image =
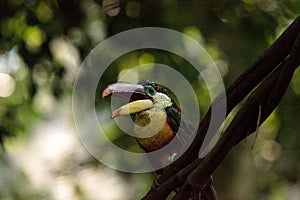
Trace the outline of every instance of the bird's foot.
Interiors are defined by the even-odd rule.
[[[158,180],[161,175],[160,174],[156,175],[156,176],[152,185],[152,189],[156,189],[157,188],[161,185],[158,181]]]

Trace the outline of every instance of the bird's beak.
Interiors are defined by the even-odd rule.
[[[149,99],[143,99],[145,100],[140,100],[134,101],[124,105],[117,109],[112,113],[112,118],[114,118],[118,116],[134,114],[150,108],[153,107],[153,102]]]
[[[124,105],[117,109],[112,113],[112,118],[119,116],[132,114],[137,113],[150,108],[153,107],[153,102],[149,99],[144,90],[144,87],[141,85],[122,82],[118,82],[120,83],[115,83],[110,85],[105,89],[103,90],[102,95],[103,98],[106,97],[113,95],[127,99],[129,102],[128,104]]]
[[[122,82],[116,82],[118,83],[111,84],[104,89],[102,93],[102,98],[114,95],[127,99],[131,101],[142,99],[147,99],[147,95],[145,93],[144,88],[143,86],[138,84],[134,84]]]

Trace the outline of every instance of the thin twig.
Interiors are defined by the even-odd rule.
[[[261,117],[261,108],[262,110],[261,105],[259,105],[259,110],[258,117],[256,125],[255,136],[254,140],[251,146],[251,149],[252,151],[256,142],[259,130],[259,128]]]

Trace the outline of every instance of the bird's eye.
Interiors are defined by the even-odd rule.
[[[151,86],[150,85],[146,85],[145,84],[144,89],[147,95],[152,96],[154,96],[156,94],[156,90]]]

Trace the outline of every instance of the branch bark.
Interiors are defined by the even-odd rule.
[[[206,199],[213,199],[216,197],[208,196],[212,193],[206,193],[210,176],[232,148],[256,129],[259,112],[261,108],[261,116],[259,124],[262,124],[277,106],[282,98],[290,82],[294,72],[300,63],[300,17],[298,17],[288,28],[264,53],[254,64],[234,81],[228,88],[226,94],[222,94],[213,102],[217,107],[223,98],[227,98],[227,115],[231,112],[233,108],[243,100],[250,92],[250,95],[213,149],[211,150],[209,154],[202,159],[198,159],[198,153],[209,125],[211,116],[211,108],[208,112],[199,125],[196,137],[187,151],[176,161],[172,164],[158,177],[156,182],[160,184],[157,188],[151,189],[143,199],[153,199],[157,200],[167,198],[169,194],[180,186],[179,192],[175,195],[174,199],[185,199],[191,195],[195,198],[195,191],[198,190],[199,198]],[[224,122],[217,122],[217,128]]]

